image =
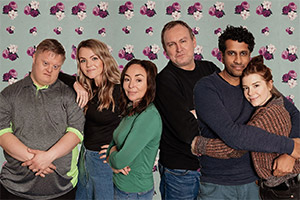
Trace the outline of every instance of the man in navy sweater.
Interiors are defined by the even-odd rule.
[[[244,97],[242,89],[240,85],[240,76],[250,60],[250,55],[253,50],[255,44],[253,35],[246,28],[229,26],[219,38],[219,48],[222,53],[222,61],[225,67],[223,71],[219,73],[215,73],[200,80],[195,86],[194,90],[196,111],[201,129],[201,133],[204,137],[213,138],[219,138],[224,141],[227,145],[235,149],[263,152],[277,152],[283,154],[278,161],[280,167],[283,162],[293,162],[294,158],[299,158],[299,141],[267,133],[261,129],[251,126],[244,125],[249,121],[254,109]],[[258,179],[251,162],[250,154],[246,153],[242,157],[233,159],[218,159],[205,156],[200,157],[201,172],[202,174],[200,186],[200,199],[259,199],[258,186],[254,183]],[[292,118],[293,126],[291,133],[291,137],[299,137],[299,110],[285,99],[285,106]],[[279,173],[285,173],[279,167]]]

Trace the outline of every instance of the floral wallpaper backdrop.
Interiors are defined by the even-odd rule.
[[[252,1],[228,0],[217,1],[207,0],[180,0],[176,1],[168,0],[133,0],[129,1],[123,0],[104,1],[94,0],[49,0],[45,1],[17,0],[13,1],[1,0],[0,5],[2,9],[0,16],[0,49],[2,53],[0,60],[0,73],[2,77],[0,84],[0,90],[22,78],[31,70],[32,57],[38,43],[47,38],[55,38],[63,44],[67,53],[67,58],[62,68],[64,72],[71,74],[76,73],[76,62],[75,58],[76,48],[80,41],[90,38],[96,38],[106,43],[114,57],[117,61],[121,70],[128,61],[135,58],[152,60],[160,70],[167,64],[168,58],[163,49],[160,40],[160,34],[164,24],[169,21],[178,19],[186,21],[192,28],[197,41],[197,45],[194,52],[195,58],[199,60],[203,59],[212,61],[222,69],[221,56],[218,47],[218,37],[228,24],[236,26],[243,26],[249,29],[254,35],[256,39],[256,44],[252,56],[262,54],[265,59],[265,64],[272,69],[275,85],[283,94],[299,108],[300,102],[300,92],[297,78],[299,73],[300,65],[298,48],[300,44],[300,19],[298,15],[300,8],[300,0],[271,0],[267,1],[261,0]]]

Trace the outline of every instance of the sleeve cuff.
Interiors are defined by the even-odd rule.
[[[13,133],[13,132],[12,128],[7,128],[0,130],[0,136],[1,136],[6,133],[11,132],[9,133]]]
[[[70,127],[68,127],[66,131],[67,132],[72,132],[77,135],[77,136],[80,140],[81,143],[83,140],[83,134],[81,132],[74,128]]]

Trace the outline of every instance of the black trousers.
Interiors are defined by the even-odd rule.
[[[260,188],[260,196],[262,200],[287,200],[291,199],[298,200],[300,199],[300,182],[297,176],[293,178],[292,178],[281,184],[275,187],[268,187],[261,183]]]
[[[23,198],[12,194],[4,188],[2,184],[0,182],[0,200],[7,200],[5,199],[12,200],[26,200],[26,198]],[[74,200],[75,198],[76,191],[76,187],[69,192],[59,197],[52,199],[53,200]]]

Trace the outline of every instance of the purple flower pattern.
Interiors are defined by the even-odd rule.
[[[106,29],[104,28],[102,28],[98,30],[98,34],[99,34],[103,37],[107,36],[106,35]]]
[[[99,16],[101,18],[105,18],[109,15],[108,8],[108,3],[106,2],[100,2],[98,5],[93,8],[93,11],[92,11],[95,16]]]
[[[275,58],[274,57],[273,55],[276,50],[276,47],[274,45],[270,44],[269,45],[261,47],[259,50],[259,54],[263,56],[266,60],[270,60]]]
[[[119,14],[123,14],[125,17],[125,18],[129,20],[130,19],[134,16],[134,9],[133,11],[134,6],[132,2],[131,1],[127,1],[125,4],[120,6],[119,9]]]
[[[27,52],[26,50],[27,55],[33,57],[33,53],[34,54],[36,50],[36,46],[31,47],[33,46],[29,47],[28,46]]]
[[[6,28],[6,30],[9,34],[13,34],[15,29],[15,26],[10,26]]]
[[[243,1],[241,4],[236,6],[235,9],[235,14],[239,14],[242,18],[242,19],[246,20],[250,15],[250,5],[247,1]]]
[[[222,18],[225,14],[224,9],[224,3],[222,2],[217,2],[212,6],[210,7],[208,13],[210,14],[208,15],[215,16],[218,18]]]
[[[218,48],[214,48],[211,53],[213,57],[216,57],[218,61],[219,60],[221,63],[222,61],[222,56],[220,50]]]
[[[153,1],[148,1],[147,3],[142,6],[141,6],[140,10],[140,14],[143,15],[150,17],[152,17],[156,14],[155,7],[155,2]]]
[[[11,1],[8,5],[4,5],[3,8],[3,12],[1,13],[6,14],[8,15],[10,19],[14,20],[18,15],[17,10],[18,6],[16,2],[15,1]]]
[[[9,72],[3,74],[3,82],[9,82],[7,83],[12,84],[16,82],[17,80],[17,76],[18,74],[16,70],[15,69],[11,69],[10,71],[9,69]]]
[[[297,46],[291,45],[289,45],[287,49],[282,52],[281,57],[285,60],[290,60],[288,61],[293,62],[297,59],[298,59],[297,54],[296,56],[297,50]]]
[[[294,88],[297,84],[297,75],[296,71],[292,70],[290,70],[290,71],[282,76],[282,81],[283,83],[287,83],[288,84],[290,88]]]
[[[62,31],[62,27],[57,27],[52,30],[58,35],[60,35]]]
[[[193,15],[194,19],[198,21],[199,20],[203,17],[202,10],[203,7],[201,3],[199,2],[194,3],[193,5],[189,6],[187,11],[188,13],[188,15]]]
[[[127,44],[127,45],[120,50],[119,50],[118,54],[119,58],[124,59],[128,61],[132,60],[134,57],[133,51],[134,47],[135,46],[131,45]]]
[[[256,13],[259,15],[261,15],[265,17],[267,17],[271,16],[272,12],[271,9],[272,3],[269,1],[264,1],[263,3],[259,5],[256,9]]]
[[[145,31],[145,33],[151,36],[153,35],[153,28],[152,27],[148,27]]]
[[[295,29],[294,27],[289,27],[284,30],[290,35],[292,35]]]
[[[71,57],[74,61],[76,59],[76,55],[77,49],[75,45],[72,45],[72,48]]]
[[[144,48],[143,53],[146,56],[151,60],[153,60],[158,59],[158,55],[157,55],[160,49],[158,45],[154,44],[149,46],[148,46]]]
[[[60,21],[65,17],[65,15],[64,11],[65,7],[64,4],[62,2],[58,2],[58,3],[50,8],[50,15],[55,15],[59,22]]]
[[[287,15],[290,20],[293,21],[297,16],[297,5],[293,2],[289,3],[286,7],[285,5],[282,9],[282,15]]]
[[[270,35],[269,34],[270,29],[267,27],[266,27],[262,29],[261,32],[263,34],[266,36]]]
[[[166,14],[168,15],[172,15],[172,17],[174,20],[178,20],[181,16],[181,10],[180,12],[181,6],[178,2],[174,2],[172,5],[167,7],[166,10]]]
[[[72,13],[72,15],[76,15],[80,21],[82,21],[87,17],[86,10],[86,4],[83,2],[78,3],[77,5],[73,6],[71,11]]]
[[[17,55],[18,50],[18,46],[13,44],[10,45],[6,48],[8,49],[5,49],[2,53],[2,57],[5,59],[10,59],[8,60],[15,61],[18,57],[19,59],[18,53]]]
[[[37,1],[31,1],[31,3],[30,3],[26,6],[24,8],[24,14],[27,15],[34,17],[34,18],[40,15],[39,6],[39,2]]]
[[[122,30],[125,34],[129,34],[131,29],[131,26],[126,26],[122,28]]]

